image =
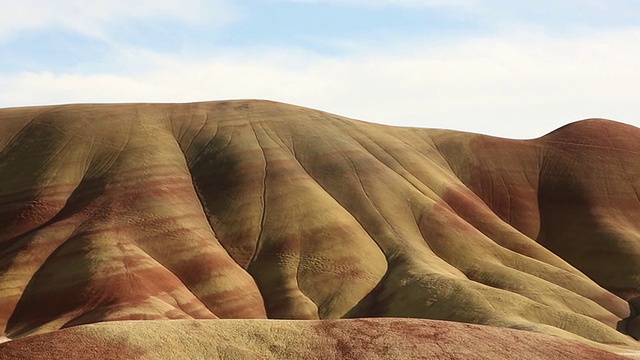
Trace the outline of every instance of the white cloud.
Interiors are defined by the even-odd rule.
[[[180,1],[168,0],[92,0],[88,2],[83,0],[22,0],[20,1],[8,1],[3,5],[0,14],[0,40],[13,37],[24,31],[31,30],[40,30],[50,28],[62,28],[86,35],[97,37],[103,37],[106,26],[126,20],[150,18],[155,19],[170,19],[190,23],[207,22],[224,24],[238,16],[238,10],[229,0],[184,0]]]
[[[248,49],[196,58],[187,58],[135,49],[115,51],[130,66],[121,75],[97,74],[85,76],[70,74],[30,73],[0,76],[0,102],[3,106],[74,102],[193,101],[238,98],[262,98],[299,104],[363,120],[410,126],[449,128],[512,137],[531,137],[541,135],[571,121],[589,117],[606,117],[640,126],[636,95],[640,92],[640,70],[637,66],[640,50],[635,44],[640,35],[640,30],[619,30],[578,38],[555,38],[540,34],[515,33],[435,44],[416,41],[382,49],[374,47],[349,56],[331,57],[290,49]]]

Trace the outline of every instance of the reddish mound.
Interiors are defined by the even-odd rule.
[[[386,318],[378,319],[305,321],[241,320],[196,321],[192,320],[162,321],[113,322],[81,326],[24,338],[0,345],[0,359],[40,359],[63,358],[68,360],[93,358],[110,359],[167,359],[171,358],[242,359],[482,359],[490,360],[510,359],[626,359],[621,356],[581,344],[543,335],[508,329],[459,323],[428,320]]]

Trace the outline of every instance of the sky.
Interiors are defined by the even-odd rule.
[[[73,103],[132,102],[184,102],[235,99],[266,99],[309,107],[360,120],[392,125],[452,129],[513,138],[539,137],[567,123],[597,116],[640,126],[640,0],[548,0],[526,1],[488,0],[220,0],[23,0],[4,3],[0,18],[0,107]]]

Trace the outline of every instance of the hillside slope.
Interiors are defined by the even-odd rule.
[[[535,140],[510,140],[453,131],[391,127],[361,122],[314,110],[266,101],[232,101],[185,104],[75,105],[0,109],[0,330],[8,339],[102,321],[182,319],[325,319],[379,317],[429,318],[528,330],[586,343],[637,347],[640,329],[636,308],[640,306],[640,129],[604,119],[576,122]]]

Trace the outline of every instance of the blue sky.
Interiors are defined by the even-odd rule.
[[[306,106],[358,119],[395,125],[458,129],[508,137],[523,138],[539,136],[569,122],[590,117],[604,117],[640,126],[640,66],[640,2],[624,0],[601,1],[403,0],[181,0],[93,0],[24,0],[4,6],[0,18],[0,107],[83,102],[178,102],[246,98],[270,99]]]

